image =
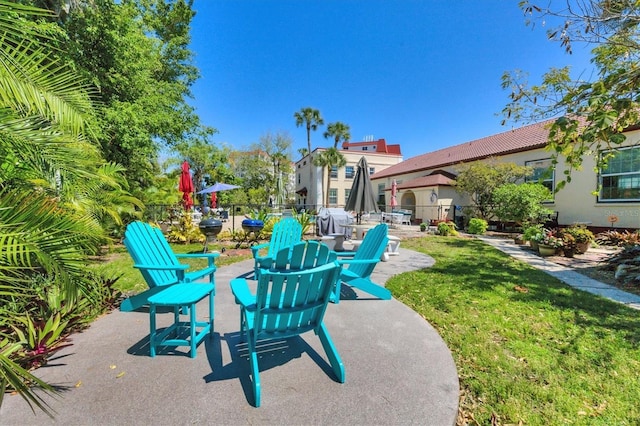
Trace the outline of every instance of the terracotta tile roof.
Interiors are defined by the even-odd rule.
[[[445,176],[441,174],[434,174],[425,176],[413,179],[409,181],[403,182],[397,185],[397,190],[416,188],[436,186],[452,186],[454,180],[449,177]],[[392,188],[388,188],[389,191]]]
[[[548,132],[547,125],[551,123],[553,119],[529,125],[516,129],[472,141],[413,157],[379,172],[374,174],[371,178],[376,179],[387,177],[391,177],[424,170],[431,170],[435,168],[501,155],[530,150],[544,147],[547,143]]]
[[[376,145],[376,149],[375,153],[394,154],[401,155],[401,149],[399,144],[387,144],[385,139],[379,139],[375,141],[351,142],[352,141],[343,142],[342,147],[343,150],[351,150],[348,148],[358,148],[364,146],[370,146],[374,144]],[[360,151],[360,149],[353,149],[353,151]]]

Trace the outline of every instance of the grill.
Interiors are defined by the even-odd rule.
[[[246,219],[242,221],[242,227],[245,232],[250,233],[258,233],[262,230],[264,226],[264,222],[260,220],[252,219]]]
[[[208,249],[208,244],[210,239],[215,240],[217,236],[222,230],[222,221],[215,219],[205,219],[200,221],[199,226],[200,232],[205,235],[204,252],[206,253]]]
[[[257,242],[260,234],[264,226],[264,222],[260,220],[254,219],[246,219],[242,221],[242,228],[245,232],[242,240],[237,242],[236,248],[240,247],[242,243],[247,242],[253,245]],[[250,237],[253,236],[253,238]]]

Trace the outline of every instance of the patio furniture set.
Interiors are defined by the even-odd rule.
[[[342,282],[384,300],[391,299],[391,293],[385,288],[371,281],[371,274],[389,246],[388,227],[384,222],[367,231],[356,252],[336,252],[320,241],[302,241],[302,228],[294,218],[284,218],[275,225],[270,242],[252,247],[254,259],[254,278],[257,282],[256,292],[252,294],[247,278],[235,278],[230,281],[230,287],[240,311],[240,330],[247,341],[255,407],[260,406],[259,341],[293,337],[313,330],[320,340],[338,382],[343,383],[345,379],[344,366],[323,321],[328,302],[339,303]],[[195,358],[198,344],[207,336],[213,337],[214,332],[215,260],[219,253],[175,254],[159,229],[142,222],[134,222],[127,227],[124,243],[149,288],[141,293],[130,297],[121,304],[121,311],[132,311],[148,305],[150,315],[149,354],[154,358],[160,348],[170,346],[188,346],[190,357]],[[159,308],[168,309],[173,313],[173,325],[157,330],[156,319]],[[189,266],[179,262],[178,258],[197,258],[207,258],[208,265],[200,270],[187,272]],[[198,321],[196,313],[196,304],[208,298],[208,321]]]

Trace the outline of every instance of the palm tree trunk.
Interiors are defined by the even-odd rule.
[[[330,165],[327,169],[326,189],[326,195],[325,202],[327,209],[329,206],[329,197],[330,187],[331,171],[332,167]]]

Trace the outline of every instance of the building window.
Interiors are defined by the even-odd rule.
[[[368,147],[367,146],[363,146],[362,149],[362,151],[367,151],[368,149]]]
[[[553,193],[555,185],[554,184],[554,169],[552,161],[549,157],[548,159],[544,159],[525,162],[525,166],[529,167],[533,169],[533,174],[525,178],[525,182],[535,182],[540,183],[549,189]]]
[[[298,173],[297,178],[297,183],[300,184],[301,182],[301,175],[302,174]]]
[[[344,190],[345,202],[345,204],[348,199],[350,194],[351,189],[349,188]]]
[[[332,166],[330,176],[332,178],[337,178],[338,176],[338,171],[337,166]]]
[[[631,147],[621,149],[603,152],[608,158],[607,164],[600,171],[599,181],[600,185],[599,201],[636,201],[640,200],[640,147]]]
[[[303,161],[303,165],[306,165],[306,161],[307,160]]]
[[[329,204],[337,205],[337,196],[338,190],[335,188],[330,188],[329,191]]]
[[[353,179],[354,177],[354,166],[346,166],[345,169],[345,178],[348,179]]]
[[[375,169],[374,167],[370,167],[369,170],[369,174],[371,175],[375,174]]]

